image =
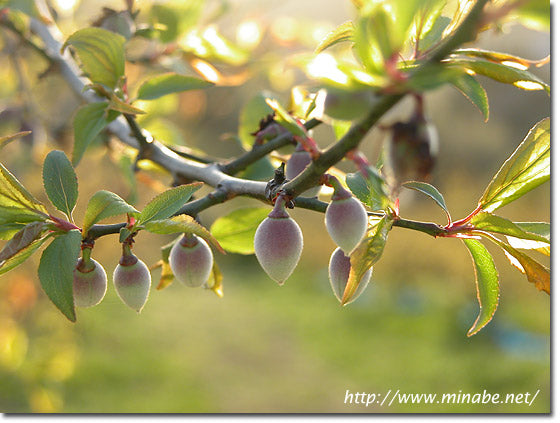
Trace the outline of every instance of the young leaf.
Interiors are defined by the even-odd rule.
[[[81,159],[88,146],[95,138],[106,126],[109,122],[106,112],[107,102],[97,102],[85,105],[78,109],[73,121],[74,131],[74,147],[72,155],[72,163],[75,167]]]
[[[491,212],[511,202],[550,179],[550,118],[546,118],[535,125],[510,157],[505,162],[490,183],[479,201],[479,206],[483,211]]]
[[[25,249],[35,241],[42,236],[46,222],[39,221],[30,223],[27,225],[13,236],[0,252],[0,264],[16,255],[20,251]]]
[[[111,93],[110,101],[108,105],[108,110],[113,110],[120,113],[136,115],[137,114],[143,114],[147,113],[142,110],[127,103],[119,98],[115,93]]]
[[[268,98],[264,101],[276,112],[275,120],[286,129],[295,136],[298,136],[306,138],[307,134],[304,128],[282,107],[278,101],[273,99]]]
[[[529,282],[533,283],[538,290],[544,291],[550,295],[550,270],[541,264],[525,254],[517,250],[510,245],[500,240],[488,233],[480,232],[483,235],[494,242],[503,249],[513,266],[525,274]]]
[[[58,309],[72,322],[76,321],[73,296],[73,272],[79,255],[81,242],[81,233],[75,229],[63,235],[57,236],[43,252],[38,269],[39,276],[43,290]]]
[[[124,76],[125,60],[124,50],[125,38],[113,32],[100,28],[94,27],[90,27],[79,30],[70,36],[62,47],[63,51],[68,46],[72,46],[75,50],[81,62],[84,71],[92,82],[103,84],[112,89],[115,88],[120,78]]]
[[[169,243],[165,245],[160,248],[162,259],[151,268],[150,271],[158,267],[161,267],[161,274],[159,283],[156,289],[161,290],[173,283],[174,279],[174,275],[171,269],[169,262],[169,257],[171,250],[176,243],[184,236],[181,235]]]
[[[386,183],[376,170],[370,168],[368,171],[368,177],[366,180],[361,172],[352,173],[346,174],[346,183],[348,187],[358,199],[372,210],[385,210],[390,203],[387,192]]]
[[[527,240],[532,240],[547,243],[551,243],[547,238],[531,232],[528,232],[509,220],[505,218],[484,212],[478,212],[469,222],[477,229],[489,232],[497,233]]]
[[[77,177],[71,163],[62,151],[54,150],[46,156],[43,166],[43,182],[46,193],[53,204],[58,210],[64,213],[70,219],[78,197],[78,186]]]
[[[35,240],[31,244],[24,248],[20,250],[14,255],[10,258],[5,261],[0,263],[0,275],[5,273],[21,264],[31,256],[50,236],[45,236]]]
[[[241,208],[217,219],[211,226],[210,231],[226,251],[246,255],[254,254],[254,238],[257,228],[262,221],[267,217],[270,212],[270,208],[257,207],[259,208]]]
[[[169,73],[150,78],[141,85],[138,91],[137,99],[148,100],[153,100],[169,94],[190,90],[210,87],[215,85],[214,83],[201,79],[189,76],[186,76],[173,73]]]
[[[184,215],[180,215],[169,219],[157,220],[151,220],[145,224],[145,229],[153,233],[162,234],[188,233],[197,235],[209,242],[217,249],[221,252],[225,253],[219,242],[213,237],[209,231],[194,220],[191,216]]]
[[[443,209],[447,216],[449,224],[451,222],[451,218],[448,209],[447,209],[443,195],[432,185],[424,182],[410,181],[402,184],[403,187],[411,189],[422,193],[433,199],[439,207]]]
[[[214,260],[211,273],[209,279],[203,286],[204,288],[212,290],[219,298],[223,298],[224,295],[223,290],[223,275],[217,264],[218,263]]]
[[[381,218],[371,219],[369,228],[366,236],[350,255],[351,267],[347,284],[341,300],[341,305],[347,304],[353,297],[363,276],[380,258],[382,254],[387,240],[388,234],[393,222],[389,217],[385,216]]]
[[[482,75],[503,83],[512,85],[525,90],[539,90],[543,89],[550,94],[550,87],[540,79],[528,71],[505,65],[500,63],[496,63],[480,59],[467,59],[451,58],[448,63],[462,68],[467,69],[476,74]]]
[[[118,195],[108,191],[103,190],[95,193],[90,199],[87,206],[84,218],[82,232],[84,239],[86,236],[89,229],[96,223],[106,218],[127,213],[140,213],[135,208],[127,203],[120,197]]]
[[[46,208],[32,196],[10,172],[0,163],[0,224],[45,220],[48,215]]]
[[[32,133],[32,131],[22,131],[9,135],[0,137],[0,149],[2,148],[10,142],[20,137],[23,137],[28,135]]]
[[[153,220],[158,220],[167,219],[175,213],[189,200],[193,193],[202,187],[203,183],[202,182],[190,183],[192,184],[183,185],[167,190],[152,199],[141,212],[138,218],[137,224],[141,225]]]
[[[354,26],[351,20],[343,23],[327,34],[325,38],[321,41],[315,50],[315,54],[317,54],[336,44],[347,41],[352,41],[354,37]]]
[[[466,73],[451,81],[451,83],[468,99],[479,109],[483,116],[486,123],[489,118],[489,109],[487,93],[480,83],[472,76]]]
[[[479,241],[472,239],[463,239],[464,244],[470,252],[475,270],[476,276],[475,280],[478,300],[480,309],[477,319],[467,333],[469,337],[477,333],[492,320],[494,314],[498,306],[499,298],[499,280],[497,271],[492,257],[485,247]]]

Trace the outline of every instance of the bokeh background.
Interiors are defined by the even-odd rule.
[[[67,321],[41,292],[37,275],[38,255],[0,279],[0,411],[9,412],[399,412],[550,412],[550,298],[529,284],[494,246],[489,246],[501,276],[500,305],[492,322],[474,338],[465,337],[478,311],[471,258],[459,240],[434,238],[397,227],[391,232],[384,255],[376,265],[369,288],[353,305],[341,308],[330,290],[326,266],[334,245],[326,233],[321,214],[297,209],[292,214],[304,231],[305,246],[301,262],[283,288],[268,279],[253,256],[216,256],[224,276],[224,299],[204,289],[188,289],[176,283],[162,291],[153,290],[144,311],[138,315],[120,303],[111,285],[103,302],[96,307],[79,311],[76,325]],[[169,140],[227,158],[242,152],[227,134],[236,133],[240,109],[254,95],[264,88],[287,100],[290,86],[305,79],[300,73],[284,67],[279,59],[297,51],[310,51],[328,30],[354,16],[351,1],[231,0],[227,14],[217,22],[221,31],[234,39],[240,23],[254,22],[264,36],[253,63],[262,71],[242,85],[190,92],[163,98],[144,125]],[[550,100],[543,91],[529,92],[483,79],[491,107],[489,123],[459,92],[446,87],[427,94],[427,108],[440,133],[441,153],[433,183],[443,194],[454,219],[469,214],[490,179],[536,121],[550,115]],[[0,108],[23,107],[34,124],[34,139],[13,142],[1,151],[1,159],[40,200],[47,200],[41,188],[40,165],[48,147],[71,151],[71,116],[80,103],[54,72],[38,80],[47,63],[18,45],[15,38],[0,30]],[[74,216],[82,216],[89,196],[99,189],[109,189],[141,206],[172,181],[168,176],[144,170],[137,175],[137,194],[122,173],[120,164],[104,146],[92,149],[77,169],[81,196]],[[344,404],[345,391],[383,393],[389,389],[412,393],[483,392],[511,393],[540,392],[532,405],[398,405],[383,408]],[[537,60],[549,54],[550,36],[513,24],[481,36],[479,47],[492,48]],[[548,183],[499,211],[501,215],[516,221],[550,221],[550,193]],[[55,0],[65,35],[98,17],[102,6],[118,7],[116,2]],[[400,199],[403,217],[444,223],[445,216],[428,200],[410,192]],[[98,240],[94,254],[111,274],[120,254],[115,235]],[[142,232],[134,249],[147,263],[155,263],[165,239]],[[210,225],[215,218],[238,207],[254,205],[254,201],[240,198],[201,213],[202,224]],[[383,136],[374,130],[364,143],[364,152],[374,162]],[[406,101],[384,119],[388,123],[407,116],[410,106]],[[314,132],[322,147],[335,140],[327,126]],[[126,64],[132,84],[144,77],[138,66]],[[3,135],[17,127],[6,117],[0,123]],[[534,71],[549,82],[549,65]]]

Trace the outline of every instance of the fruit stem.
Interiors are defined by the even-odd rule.
[[[195,247],[198,243],[199,242],[197,238],[194,234],[185,233],[184,235],[179,242],[180,242],[180,245],[184,247],[191,248]]]
[[[352,197],[352,194],[344,188],[340,182],[335,176],[328,174],[327,177],[326,185],[332,187],[334,190],[332,197],[332,200],[340,200]]]
[[[288,218],[289,216],[285,209],[286,199],[284,195],[280,194],[276,199],[273,210],[269,213],[268,217],[273,218]]]
[[[91,259],[91,254],[92,248],[90,247],[85,247],[87,248],[82,248],[82,256],[78,261],[76,268],[80,273],[88,273],[94,270],[95,269],[95,265]]]
[[[130,242],[123,242],[122,244],[122,248],[123,252],[119,262],[122,266],[130,266],[135,264],[138,260],[138,258],[132,253],[131,248],[132,247]]]

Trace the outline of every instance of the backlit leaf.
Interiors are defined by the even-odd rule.
[[[39,221],[30,223],[15,234],[6,244],[0,252],[0,264],[11,258],[21,251],[27,248],[35,241],[42,236],[46,222]]]
[[[75,167],[78,164],[87,148],[90,144],[105,127],[109,122],[106,111],[107,107],[107,102],[96,102],[82,106],[77,112],[74,118],[73,124],[74,128],[74,148],[72,154],[72,162]]]
[[[270,208],[259,207],[257,208],[241,208],[217,219],[211,226],[210,231],[226,251],[246,255],[254,254],[254,238],[258,225],[270,214]]]
[[[20,250],[14,255],[10,258],[0,264],[0,275],[1,275],[18,266],[30,257],[36,250],[40,248],[43,243],[50,237],[48,235],[43,237],[35,240],[31,244],[24,248]]]
[[[214,85],[213,83],[199,78],[171,73],[151,77],[141,85],[138,91],[138,99],[151,100],[159,98],[166,95],[183,91],[206,88]]]
[[[477,319],[469,330],[466,336],[471,336],[477,333],[490,322],[498,306],[499,298],[499,280],[497,271],[492,257],[485,247],[479,241],[472,239],[463,239],[464,244],[468,249],[472,258],[476,276],[475,280],[478,300],[480,309]]]
[[[546,243],[550,243],[549,239],[534,233],[525,230],[516,224],[505,218],[484,212],[480,212],[471,219],[469,223],[473,225],[477,229],[489,232],[497,233],[522,239],[538,241]]]
[[[136,115],[137,114],[145,114],[144,111],[126,102],[121,99],[115,94],[111,92],[111,97],[109,103],[107,107],[109,110],[113,110],[119,112],[119,113]]]
[[[479,206],[482,210],[490,212],[511,202],[550,179],[550,119],[546,118],[535,125],[510,157],[505,162],[490,183],[479,201]]]
[[[46,156],[43,166],[43,182],[45,190],[49,198],[55,207],[62,212],[70,219],[78,197],[78,184],[76,175],[71,163],[62,151],[54,150]]]
[[[385,181],[383,179],[376,170],[370,168],[368,171],[368,179],[364,178],[361,172],[352,173],[346,174],[346,183],[348,187],[358,199],[372,210],[385,210],[390,202]]]
[[[321,52],[332,46],[342,42],[348,41],[352,41],[354,36],[354,26],[351,20],[343,23],[327,34],[325,38],[321,41],[315,50],[316,54]]]
[[[454,79],[451,82],[457,89],[479,109],[483,116],[485,123],[489,118],[489,109],[487,93],[480,83],[472,76],[466,73]]]
[[[402,184],[403,187],[418,191],[426,195],[434,200],[438,206],[442,208],[446,214],[448,218],[449,223],[451,222],[451,218],[447,209],[443,195],[432,185],[428,183],[415,181],[410,181]]]
[[[174,214],[189,200],[193,193],[202,187],[203,183],[199,182],[183,185],[169,189],[158,195],[149,202],[139,215],[137,223],[139,225],[145,224],[150,221],[166,219]]]
[[[103,190],[95,193],[90,199],[87,206],[84,218],[82,232],[84,239],[86,236],[89,229],[96,223],[106,218],[122,214],[131,213],[140,213],[134,207],[127,203],[120,197],[118,195],[108,191]]]
[[[46,208],[32,196],[10,172],[0,163],[0,224],[13,223],[23,223],[41,220],[45,220],[48,214]]]
[[[273,98],[271,94],[264,92],[266,93],[260,93],[254,97],[245,105],[241,111],[239,121],[238,134],[242,147],[246,150],[250,150],[254,144],[255,136],[251,135],[259,129],[259,122],[268,115],[274,112],[272,108],[266,103],[266,98]]]

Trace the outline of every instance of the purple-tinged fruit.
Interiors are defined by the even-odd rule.
[[[366,233],[367,229],[368,221],[366,209],[361,202],[354,197],[346,190],[340,188],[332,195],[332,200],[326,209],[325,218],[325,223],[328,233],[336,244],[343,250],[345,254],[350,254],[353,249],[358,245]]]
[[[171,250],[169,257],[169,263],[175,277],[183,284],[190,287],[201,287],[208,279],[212,270],[213,260],[212,252],[205,240],[195,235],[185,235],[182,239],[175,244]]]
[[[92,259],[88,260],[89,265],[85,264],[84,260],[80,258],[73,273],[73,290],[74,304],[78,307],[91,307],[100,303],[104,297],[107,289],[107,276],[105,271],[101,265],[96,261]]]
[[[117,293],[123,303],[138,312],[141,311],[147,300],[151,283],[151,276],[148,268],[145,263],[140,260],[129,251],[124,253],[115,269],[113,276],[113,282]]]
[[[344,253],[340,248],[336,248],[332,254],[329,263],[329,279],[333,291],[338,300],[341,301],[347,284],[350,272],[351,266],[350,258],[344,254]],[[372,276],[372,268],[370,268],[361,279],[357,288],[354,294],[348,302],[347,304],[352,302],[358,298],[363,292],[367,286]]]
[[[297,264],[300,258],[303,247],[303,238],[301,230],[297,223],[290,217],[284,208],[284,201],[279,197],[274,208],[267,218],[263,220],[257,229],[254,240],[255,254],[261,266],[272,279],[281,284],[291,275]]]

